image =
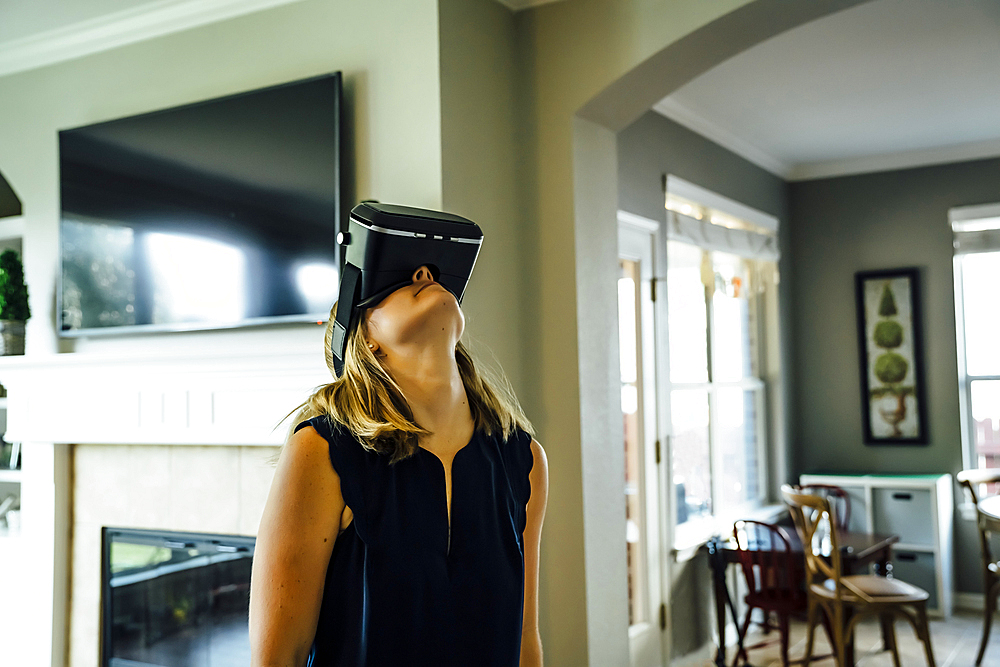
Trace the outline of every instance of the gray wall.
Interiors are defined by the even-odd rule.
[[[777,452],[771,459],[770,479],[773,499],[778,498],[775,489],[788,479],[784,463],[788,458],[787,443],[782,434],[792,433],[788,410],[782,408],[788,401],[791,337],[783,334],[790,325],[790,294],[786,294],[791,269],[788,227],[788,185],[780,178],[651,110],[618,134],[619,181],[618,185],[619,209],[654,220],[662,220],[665,214],[662,174],[671,174],[757,209],[776,216],[782,223],[780,240],[783,256],[779,267],[782,275],[780,286],[781,320],[779,336],[784,340],[782,367],[787,377],[772,382],[772,408],[783,422],[772,428],[772,441]],[[702,552],[691,560],[674,564],[671,587],[672,649],[675,658],[695,651],[710,641],[715,627],[713,597],[707,562]]]
[[[1000,159],[987,160],[789,183],[652,111],[618,134],[619,208],[658,221],[664,216],[661,176],[670,173],[778,217],[781,222],[781,326],[786,414],[784,421],[787,442],[788,470],[772,469],[772,487],[806,472],[955,473],[962,469],[952,271],[952,242],[946,214],[950,207],[1000,202]],[[907,266],[920,267],[926,394],[930,443],[922,446],[867,446],[863,443],[853,276],[856,271]],[[956,590],[981,593],[979,553],[974,526],[956,513]],[[672,604],[678,609],[706,604],[690,598],[696,588],[685,584],[687,568],[678,568]],[[673,632],[678,640],[689,632],[701,636],[704,619],[674,613],[675,624],[687,617],[692,625]],[[676,641],[675,653],[692,649],[691,641]],[[956,504],[963,500],[956,487]]]
[[[779,246],[783,255],[778,265],[782,279],[779,285],[779,329],[782,377],[768,378],[769,406],[776,422],[771,425],[770,439],[776,450],[770,461],[769,480],[772,501],[780,501],[779,486],[790,478],[786,462],[794,455],[787,449],[792,445],[786,435],[793,432],[792,413],[789,407],[794,384],[791,375],[794,341],[790,333],[792,318],[792,296],[789,290],[793,268],[791,260],[791,230],[788,207],[788,183],[773,174],[651,110],[618,134],[619,184],[619,209],[654,220],[662,220],[665,214],[662,175],[670,174],[777,217],[781,223],[779,230]]]
[[[1000,202],[1000,158],[794,183],[790,184],[791,244],[794,279],[791,287],[793,320],[795,399],[791,407],[795,417],[793,472],[956,473],[962,468],[952,265],[953,252],[947,212],[950,207]],[[928,411],[929,444],[916,446],[866,446],[863,442],[854,288],[855,271],[911,266],[920,267],[926,398]],[[979,551],[971,524],[956,515],[956,588],[960,591],[981,591]]]
[[[671,174],[777,217],[783,221],[787,220],[787,184],[780,178],[737,155],[651,110],[618,134],[619,170],[619,208],[655,220],[663,219],[664,199],[661,182],[662,174]]]

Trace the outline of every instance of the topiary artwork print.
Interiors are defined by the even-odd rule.
[[[874,373],[883,386],[872,388],[870,394],[873,401],[889,396],[893,397],[894,405],[878,405],[878,412],[882,419],[892,427],[891,436],[899,438],[904,435],[899,426],[906,418],[907,410],[905,397],[913,394],[913,386],[904,386],[910,366],[908,359],[893,350],[903,345],[904,331],[902,326],[896,319],[898,312],[890,281],[886,281],[883,288],[878,313],[882,318],[875,326],[873,337],[875,345],[886,351],[875,358]]]
[[[917,366],[918,333],[914,325],[914,306],[916,269],[857,274],[859,333],[863,347],[861,352],[864,386],[866,441],[871,442],[920,442],[924,437],[923,414],[919,389],[919,370]]]

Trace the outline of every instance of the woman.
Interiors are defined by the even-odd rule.
[[[258,531],[251,583],[250,626],[253,666],[473,666],[534,667],[542,665],[537,599],[539,543],[547,496],[547,459],[515,399],[481,376],[461,342],[465,318],[454,295],[435,281],[429,267],[420,266],[409,283],[364,312],[349,335],[342,376],[317,390],[300,409],[295,428],[282,450]],[[327,326],[327,365],[334,371]]]

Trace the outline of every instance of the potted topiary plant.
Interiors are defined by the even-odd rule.
[[[27,288],[24,281],[23,267],[19,255],[16,251],[8,249],[0,253],[0,340],[2,340],[2,355],[24,354],[25,323],[30,317]]]

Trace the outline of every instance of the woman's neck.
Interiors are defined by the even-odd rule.
[[[465,445],[471,437],[475,427],[464,384],[453,352],[433,354],[428,351],[419,357],[402,360],[394,359],[392,374],[403,393],[412,411],[415,422],[431,433],[420,438],[420,444],[429,448],[455,450]]]

